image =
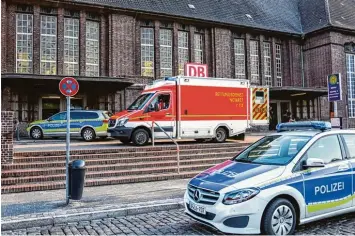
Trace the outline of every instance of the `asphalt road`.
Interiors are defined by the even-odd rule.
[[[196,222],[185,215],[182,209],[157,212],[132,216],[112,218],[107,218],[90,221],[84,221],[51,226],[23,229],[1,232],[2,235],[81,235],[167,235],[224,235],[222,233]],[[316,222],[301,226],[297,228],[296,235],[354,235],[355,229],[355,213]]]

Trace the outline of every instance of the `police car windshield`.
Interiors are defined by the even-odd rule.
[[[152,93],[146,93],[148,94],[143,94],[138,97],[127,109],[128,110],[139,110],[143,108],[144,106],[152,96],[154,94]]]
[[[249,147],[234,158],[234,161],[240,162],[244,162],[257,164],[274,165],[285,165],[289,163],[298,153],[311,138],[311,136],[285,135],[274,135],[270,136],[267,136],[263,138]]]

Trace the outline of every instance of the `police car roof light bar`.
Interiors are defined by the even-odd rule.
[[[330,122],[316,121],[301,121],[299,122],[295,122],[281,123],[277,125],[277,132],[289,131],[302,130],[318,130],[322,131],[329,130],[332,128]]]

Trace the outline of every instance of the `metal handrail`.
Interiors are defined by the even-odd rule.
[[[152,144],[154,147],[154,124],[162,131],[163,131],[168,138],[172,141],[173,141],[177,148],[177,160],[178,174],[180,174],[180,157],[179,153],[180,151],[178,143],[161,127],[154,121],[152,121]]]

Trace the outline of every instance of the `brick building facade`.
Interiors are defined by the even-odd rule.
[[[2,23],[2,53],[1,57],[2,109],[14,111],[15,118],[23,122],[46,118],[52,114],[65,109],[65,101],[58,91],[59,80],[65,76],[74,76],[80,82],[80,92],[73,101],[74,106],[108,110],[116,112],[125,108],[135,99],[145,84],[156,78],[184,74],[184,63],[189,62],[208,64],[210,77],[243,78],[250,79],[252,84],[270,86],[271,105],[276,112],[280,122],[282,112],[288,109],[299,119],[328,119],[335,106],[329,106],[326,96],[327,92],[326,75],[333,73],[341,73],[343,78],[343,101],[337,103],[337,115],[344,118],[344,125],[355,126],[348,117],[355,117],[355,94],[352,98],[352,80],[355,87],[355,71],[353,74],[355,31],[355,7],[350,0],[339,1],[333,0],[259,1],[235,0],[184,0],[176,1],[138,0],[130,1],[68,0],[63,1],[15,0],[1,0]],[[354,98],[354,108],[349,102]]]

